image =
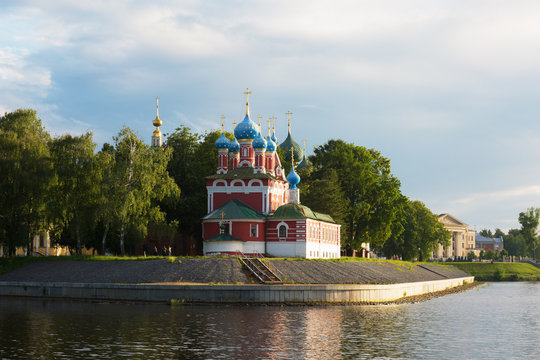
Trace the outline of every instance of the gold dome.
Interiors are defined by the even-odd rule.
[[[158,127],[162,125],[162,121],[160,120],[159,116],[156,116],[155,120],[153,121],[153,125],[156,127]]]
[[[161,137],[161,131],[157,128],[156,128],[153,133],[153,137]]]

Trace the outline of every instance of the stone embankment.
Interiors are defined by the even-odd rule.
[[[323,303],[377,303],[393,301],[406,297],[422,295],[444,290],[472,282],[474,279],[456,268],[431,265],[414,265],[379,262],[350,261],[346,262],[279,260],[268,260],[281,274],[284,285],[255,285],[236,258],[181,258],[172,263],[165,259],[138,261],[42,261],[33,263],[0,276],[0,295],[35,296],[113,300],[166,301],[173,299],[188,302]]]

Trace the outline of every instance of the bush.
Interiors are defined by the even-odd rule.
[[[494,275],[494,279],[498,281],[504,280],[503,279],[505,275],[505,270],[503,268],[499,267],[495,270]]]

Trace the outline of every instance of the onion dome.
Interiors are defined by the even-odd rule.
[[[157,127],[162,126],[162,122],[159,117],[158,115],[157,115],[153,122],[153,126]]]
[[[291,167],[291,171],[287,176],[287,180],[291,186],[290,185],[290,189],[296,189],[296,185],[300,182],[300,176],[295,172],[294,167],[294,166]]]
[[[153,132],[153,137],[160,137],[162,136],[161,132],[157,127]]]
[[[260,133],[259,133],[257,137],[255,139],[252,144],[253,149],[256,150],[266,150],[267,148],[267,144],[266,140],[262,137]]]
[[[234,132],[235,137],[239,140],[252,140],[256,138],[259,133],[259,129],[257,125],[251,120],[247,113],[244,120],[235,127]]]
[[[277,147],[275,142],[273,140],[271,136],[269,136],[266,138],[267,144],[266,151],[269,152],[275,152]]]
[[[290,131],[289,132],[287,137],[279,146],[285,153],[285,158],[287,161],[291,161],[291,148],[293,149],[294,155],[294,159],[301,159],[304,157],[304,153],[302,147],[295,141],[292,138]]]
[[[305,155],[301,162],[297,165],[297,170],[298,170],[310,167],[311,165],[310,161],[307,159]]]
[[[231,142],[230,140],[229,151],[229,152],[234,153],[239,153],[240,147],[240,146],[236,138],[234,138]]]
[[[230,143],[230,142],[226,137],[224,133],[222,133],[220,137],[220,138],[217,139],[215,143],[215,147],[218,149],[229,149]]]

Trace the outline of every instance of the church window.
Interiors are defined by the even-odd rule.
[[[257,232],[258,233],[257,225],[252,224],[251,227],[251,237],[256,237],[258,236]]]
[[[279,238],[286,238],[287,236],[287,229],[285,225],[280,225],[278,229],[278,234]]]

